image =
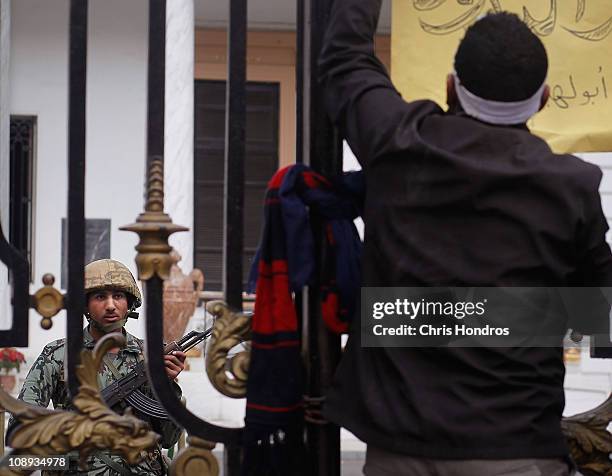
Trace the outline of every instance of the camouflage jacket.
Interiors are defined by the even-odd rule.
[[[45,407],[52,401],[54,409],[69,409],[71,403],[68,396],[64,374],[64,359],[65,339],[59,339],[46,345],[28,373],[18,398],[26,402]],[[121,376],[128,374],[143,358],[144,345],[142,340],[126,332],[127,345],[116,354],[111,353],[107,354]],[[118,456],[107,454],[102,458],[110,458],[134,475],[161,475],[167,472],[161,456],[161,448],[157,448],[154,452],[150,453],[144,461],[135,466],[130,466]],[[161,445],[166,448],[173,446],[178,440],[181,430],[172,421],[162,421],[138,415],[150,423],[154,431],[161,435]],[[108,466],[99,457],[93,456],[88,459],[88,471],[65,471],[63,474],[95,476],[113,476],[122,474]],[[117,380],[104,361],[98,376],[98,380],[101,390]],[[84,331],[84,347],[90,349],[94,348],[94,341],[87,327]],[[145,395],[153,397],[153,393],[148,385],[141,389]],[[14,420],[11,416],[8,427],[14,424]],[[180,387],[175,385],[180,397]]]

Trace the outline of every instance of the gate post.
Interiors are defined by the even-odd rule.
[[[228,34],[228,65],[226,94],[224,180],[224,207],[223,288],[225,300],[232,308],[241,311],[243,307],[242,297],[243,289],[243,236],[244,194],[246,143],[246,103],[247,29],[247,0],[230,0]],[[224,474],[228,476],[237,476],[241,473],[242,446],[226,444],[223,458]]]
[[[76,378],[76,368],[80,361],[80,351],[83,345],[84,279],[85,207],[86,108],[88,0],[71,0],[70,7],[69,56],[69,107],[68,180],[67,240],[67,257],[68,263],[66,307],[67,315],[66,360],[65,372],[68,389],[73,398],[78,392],[79,383]]]
[[[318,79],[317,63],[333,0],[298,0],[298,47],[297,74],[298,88],[297,155],[298,161],[306,164],[322,175],[331,176],[339,174],[342,169],[342,142],[325,111],[322,92]],[[324,396],[332,381],[333,374],[340,358],[340,338],[329,331],[324,325],[321,313],[319,283],[325,260],[324,251],[324,230],[321,220],[313,215],[311,221],[315,238],[316,273],[314,285],[304,292],[302,308],[302,350],[306,370],[307,396],[316,399]],[[306,450],[309,467],[308,474],[315,476],[340,476],[340,428],[330,423],[321,425],[306,422]]]

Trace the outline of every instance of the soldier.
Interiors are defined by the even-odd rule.
[[[144,342],[123,329],[128,317],[137,317],[135,310],[142,304],[141,294],[133,276],[126,266],[116,260],[104,259],[89,263],[85,268],[86,318],[89,324],[84,330],[84,347],[91,350],[97,341],[107,333],[122,332],[128,342],[124,349],[112,349],[104,358],[104,365],[99,374],[99,381],[102,389],[129,373],[144,357]],[[55,409],[68,409],[71,405],[64,378],[65,339],[59,339],[46,346],[29,371],[18,398],[28,403],[45,407],[52,401]],[[166,467],[159,447],[136,466],[129,466],[121,457],[107,453],[99,453],[89,458],[87,471],[71,471],[63,474],[76,474],[92,476],[131,475],[166,475]],[[161,447],[170,448],[177,442],[181,429],[172,422],[147,418],[154,431],[161,435]],[[174,380],[183,369],[186,356],[183,352],[176,351],[169,355],[164,355],[167,376]],[[151,389],[147,386],[141,390],[147,395],[153,397]],[[182,392],[178,385],[174,384],[178,395]],[[16,423],[12,417],[8,428]]]

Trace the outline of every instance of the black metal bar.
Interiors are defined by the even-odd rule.
[[[28,337],[29,321],[28,317],[29,309],[29,283],[30,279],[28,262],[22,254],[13,246],[7,241],[0,222],[0,261],[5,264],[9,271],[10,281],[12,288],[12,296],[13,316],[11,328],[6,330],[0,330],[0,346],[6,347],[11,346],[24,347],[28,347]]]
[[[143,281],[146,309],[146,337],[147,367],[154,393],[171,418],[191,435],[210,441],[221,442],[227,445],[236,445],[242,440],[242,430],[219,427],[202,420],[187,409],[177,396],[171,383],[166,374],[163,357],[163,282],[157,275]],[[147,169],[158,168],[160,161],[163,165],[164,147],[165,54],[166,0],[150,0],[149,5],[148,106]],[[157,216],[161,220],[168,217],[163,214],[163,167],[156,181],[155,190],[147,190],[148,197],[145,207],[150,216]],[[164,227],[171,225],[169,221],[157,225]]]
[[[228,79],[226,93],[226,107],[224,193],[225,197],[224,206],[223,288],[226,302],[235,310],[242,310],[244,228],[243,230],[246,133],[246,102],[247,0],[230,0],[228,35]],[[238,475],[241,471],[241,447],[229,444],[225,447],[223,463],[226,476]]]
[[[242,447],[234,444],[225,445],[223,455],[223,474],[229,476],[236,476],[242,474]]]
[[[242,438],[242,429],[223,428],[204,421],[187,409],[177,396],[171,382],[167,377],[163,357],[163,303],[162,299],[163,281],[156,276],[144,282],[144,290],[147,313],[146,324],[147,345],[146,346],[148,370],[155,395],[173,420],[180,426],[184,427],[189,434],[210,441],[221,442],[227,445],[238,445]]]
[[[325,111],[322,94],[317,77],[317,63],[327,23],[332,0],[300,0],[298,9],[300,16],[298,24],[299,34],[301,38],[301,75],[300,92],[302,105],[301,134],[303,161],[319,173],[329,176],[337,175],[342,169],[342,144]],[[305,351],[305,364],[308,384],[307,392],[310,397],[323,397],[332,381],[334,371],[340,358],[340,339],[325,327],[321,314],[321,298],[318,284],[320,276],[317,276],[316,282],[307,291],[303,304]],[[310,466],[308,474],[315,476],[340,476],[340,429],[331,423],[323,426],[307,423],[306,428],[306,449]],[[315,250],[317,262],[317,270],[321,271],[326,258],[324,254],[326,249],[323,222],[316,216],[311,214],[311,222],[315,236]]]
[[[224,237],[223,260],[223,288],[226,302],[235,310],[242,310],[243,275],[242,271],[243,247],[244,175],[245,159],[246,121],[246,54],[247,32],[247,0],[230,0],[230,6],[228,36],[228,84],[226,92],[225,173]]]
[[[148,67],[147,130],[147,152],[146,171],[150,170],[153,161],[159,161],[163,164],[164,157],[165,91],[165,54],[166,32],[166,0],[149,0],[149,34]],[[163,195],[161,202],[157,201],[145,200],[145,210],[163,212]],[[145,194],[150,191],[146,190]]]
[[[305,107],[304,90],[306,85],[304,79],[304,52],[307,45],[305,45],[306,37],[304,31],[306,27],[305,18],[305,0],[297,0],[296,29],[296,64],[295,68],[296,82],[296,163],[304,163],[305,154],[303,137],[306,132],[305,123]],[[299,324],[299,332],[301,344],[301,352],[303,359],[305,376],[309,373],[308,356],[308,320],[307,316],[308,312],[308,292],[306,287],[302,292],[295,295],[295,306]]]
[[[83,332],[82,328],[84,305],[84,256],[85,226],[84,208],[85,188],[86,95],[87,31],[88,0],[71,0],[70,7],[69,52],[69,89],[68,122],[69,129],[68,148],[68,196],[67,219],[68,227],[67,238],[68,250],[67,254],[68,270],[66,308],[67,312],[66,377],[70,393],[73,397],[78,391],[78,382],[76,378],[76,367],[80,361],[80,351],[83,345]]]
[[[304,163],[304,142],[303,138],[304,130],[304,61],[305,35],[304,33],[305,25],[304,21],[305,17],[305,4],[304,0],[297,0],[297,7],[296,30],[296,69],[295,67],[296,80],[296,163]]]
[[[318,81],[318,69],[317,64],[323,41],[333,0],[306,0],[310,5],[310,15],[309,24],[310,28],[308,41],[309,45],[308,57],[303,58],[310,68],[304,72],[304,81],[308,83],[309,89],[309,104],[308,123],[304,126],[309,127],[308,144],[309,157],[307,162],[315,171],[328,176],[335,176],[342,172],[342,142],[340,136],[327,115],[323,98],[323,92]]]

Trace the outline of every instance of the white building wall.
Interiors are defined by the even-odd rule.
[[[145,156],[147,35],[148,13],[146,0],[92,0],[89,4],[89,38],[87,97],[87,139],[86,218],[111,218],[111,256],[125,263],[134,271],[136,235],[118,230],[119,226],[132,223],[142,210]],[[56,278],[56,286],[60,286],[61,266],[61,219],[66,216],[67,197],[68,23],[69,13],[68,0],[20,0],[12,4],[11,60],[10,77],[11,86],[10,109],[12,114],[33,115],[37,117],[37,141],[36,156],[33,290],[40,288],[42,275],[50,271]],[[54,318],[54,325],[50,331],[42,332],[37,314],[32,311],[30,319],[30,359],[34,358],[44,344],[65,334],[65,312]],[[129,322],[129,330],[141,335],[139,322]]]
[[[8,239],[9,211],[9,134],[10,126],[9,103],[9,79],[10,37],[10,0],[0,0],[0,224],[6,239]],[[11,323],[10,303],[9,299],[10,291],[8,284],[8,275],[6,266],[0,263],[0,328],[9,328]]]
[[[195,53],[194,14],[193,0],[174,0],[167,3],[166,59],[165,138],[164,165],[165,187],[165,209],[175,223],[193,229],[194,215],[194,60]],[[181,255],[182,261],[178,263],[185,273],[190,272],[193,266],[194,255],[193,250],[194,242],[192,233],[181,232],[171,235],[169,244]]]
[[[294,30],[297,17],[297,2],[284,0],[249,0],[247,3],[249,28],[264,30]],[[195,7],[196,21],[198,26],[214,28],[226,28],[228,21],[229,2],[214,0],[195,0]],[[383,0],[378,28],[378,33],[391,33],[391,0]]]

